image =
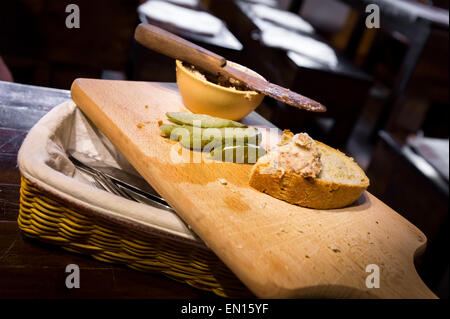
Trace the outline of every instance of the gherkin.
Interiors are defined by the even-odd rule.
[[[216,128],[235,127],[239,127],[243,128],[248,127],[241,123],[231,120],[214,117],[208,115],[202,114],[196,114],[184,112],[167,112],[166,115],[169,120],[177,124],[195,126],[206,128]]]

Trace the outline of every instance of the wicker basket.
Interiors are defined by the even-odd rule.
[[[20,194],[20,209],[18,219],[18,225],[26,236],[57,245],[69,251],[89,255],[100,261],[105,262],[125,265],[136,270],[159,273],[179,282],[183,282],[195,288],[211,291],[220,296],[227,297],[248,297],[252,295],[249,291],[219,259],[216,255],[203,244],[193,244],[193,240],[186,240],[173,235],[168,229],[166,234],[161,227],[156,231],[142,222],[127,223],[120,219],[111,218],[108,214],[100,214],[96,209],[86,209],[86,205],[80,205],[78,200],[67,200],[64,195],[64,186],[54,191],[49,191],[49,181],[40,182],[39,176],[42,180],[42,174],[37,170],[30,172],[30,165],[40,166],[37,160],[34,165],[26,162],[29,155],[30,141],[36,133],[34,127],[25,141],[19,154],[19,164],[22,174],[22,178]],[[58,106],[39,122],[36,126],[38,131],[41,124],[45,124],[64,113],[66,115],[75,110],[72,102],[68,102],[64,105]],[[55,173],[45,171],[51,168],[42,168],[45,174]]]

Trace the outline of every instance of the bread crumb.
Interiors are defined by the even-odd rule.
[[[220,184],[221,183],[223,185],[227,185],[228,184],[227,180],[223,178],[219,178],[218,180]]]
[[[158,126],[161,126],[163,123],[164,122],[160,119],[158,119],[157,122]]]
[[[150,107],[147,105],[145,105],[145,108],[148,109]]]
[[[147,121],[145,122],[139,123],[136,125],[138,129],[140,129],[144,127],[146,125],[151,123],[151,121]]]
[[[331,245],[327,247],[333,251],[333,252],[337,253],[341,252],[339,248],[334,245]]]
[[[309,259],[311,257],[308,255],[304,255],[306,256],[304,257]]]

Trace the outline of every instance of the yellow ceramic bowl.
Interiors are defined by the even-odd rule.
[[[224,87],[202,79],[196,76],[182,65],[181,61],[176,60],[176,75],[178,87],[184,103],[187,108],[194,113],[205,114],[217,117],[233,120],[239,120],[243,118],[255,109],[262,101],[265,95],[252,91],[241,91],[230,88]],[[244,71],[261,78],[263,77],[251,70],[235,63],[227,62]]]

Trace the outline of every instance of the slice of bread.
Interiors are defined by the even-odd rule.
[[[340,208],[351,204],[358,199],[363,192],[369,185],[369,180],[362,169],[355,163],[353,159],[347,156],[343,153],[324,144],[316,141],[316,144],[321,154],[320,159],[322,166],[320,173],[316,178],[304,177],[291,171],[276,167],[276,152],[271,152],[260,158],[252,169],[249,185],[257,190],[290,203],[306,207],[318,209],[325,209]]]

